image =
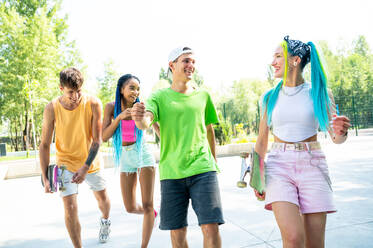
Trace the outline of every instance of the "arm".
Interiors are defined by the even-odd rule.
[[[160,137],[160,128],[158,123],[156,122],[154,123],[152,124],[154,125],[152,125],[155,132],[159,139]]]
[[[264,159],[265,156],[267,151],[268,144],[269,128],[267,125],[267,118],[266,113],[265,113],[263,118],[261,118],[259,126],[259,132],[255,146],[255,150],[259,155],[260,157]]]
[[[265,156],[267,151],[268,143],[269,128],[267,124],[267,117],[265,112],[263,118],[261,118],[259,126],[259,132],[255,146],[255,152],[257,152],[262,160]],[[254,190],[256,197],[260,200],[264,200],[265,198],[265,192],[264,192],[261,194],[259,194],[259,192],[255,190]]]
[[[131,115],[133,120],[134,120],[137,127],[142,130],[145,130],[149,128],[154,118],[153,113],[150,112],[145,110],[145,105],[142,103],[135,103],[132,108],[131,111]]]
[[[49,181],[47,178],[47,170],[50,160],[50,146],[52,139],[54,128],[54,117],[55,119],[52,101],[45,107],[43,115],[42,131],[41,142],[39,148],[39,153],[40,165],[42,174],[42,178],[44,183],[45,193],[52,193],[50,188]]]
[[[103,127],[103,140],[104,142],[108,141],[115,131],[115,130],[119,124],[119,119],[117,118],[112,121],[114,114],[114,105],[113,103],[110,103],[106,104],[104,112]]]
[[[210,124],[206,126],[207,132],[207,137],[209,144],[211,152],[215,160],[215,162],[216,160],[217,162],[215,149],[216,145],[214,129],[212,124]]]
[[[347,139],[347,135],[348,129],[351,126],[349,118],[345,116],[337,116],[337,112],[336,110],[334,98],[331,90],[329,89],[328,88],[328,93],[331,103],[331,111],[328,113],[330,122],[330,127],[331,127],[328,131],[332,140],[335,144],[340,144],[344,143]]]
[[[108,103],[105,107],[103,125],[103,134],[102,134],[104,142],[108,141],[113,135],[119,124],[121,120],[131,117],[131,108],[128,108],[120,114],[113,120],[114,114],[114,103]]]
[[[101,113],[102,115],[101,107],[101,103],[98,99],[92,98],[91,97],[92,117],[92,142],[88,155],[87,159],[84,165],[73,175],[72,180],[73,183],[78,183],[78,184],[83,182],[88,171],[90,166],[95,158],[98,152],[100,145],[102,141],[102,128]]]

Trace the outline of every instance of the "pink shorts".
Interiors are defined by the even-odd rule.
[[[266,188],[265,209],[272,210],[272,203],[280,201],[290,202],[298,206],[302,214],[324,212],[331,213],[336,211],[333,201],[333,197],[327,164],[322,150],[301,151],[293,150],[273,149],[267,154],[266,171]]]

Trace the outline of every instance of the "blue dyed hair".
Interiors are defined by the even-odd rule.
[[[330,111],[330,107],[331,103],[328,95],[327,88],[327,77],[323,66],[321,62],[319,54],[315,46],[311,41],[307,43],[310,47],[311,77],[312,86],[311,93],[311,97],[313,101],[315,115],[319,123],[320,129],[323,131],[327,131],[329,126],[328,113]],[[283,47],[285,63],[285,70],[283,79],[273,88],[266,93],[263,98],[262,106],[264,106],[262,110],[262,114],[266,111],[267,119],[267,125],[270,126],[272,119],[272,113],[277,101],[278,97],[280,91],[282,86],[285,85],[287,76],[288,68],[288,61],[287,63],[288,52],[291,53],[288,49],[287,42],[283,41],[280,45]],[[303,68],[305,65],[301,67]]]
[[[114,120],[122,111],[121,105],[122,99],[125,101],[122,94],[121,93],[121,89],[128,83],[130,79],[135,78],[140,84],[140,80],[135,76],[130,74],[126,74],[122,76],[121,76],[118,81],[116,91],[114,111]],[[113,137],[114,159],[116,168],[117,167],[119,167],[122,154],[122,122],[120,121],[118,126],[114,132]],[[139,129],[135,126],[135,128],[136,146],[139,152],[139,158],[141,159],[142,158],[141,153],[142,155],[142,145],[143,131]],[[135,102],[139,102],[139,98],[137,98]]]

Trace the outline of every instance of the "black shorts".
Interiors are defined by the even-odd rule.
[[[188,226],[187,219],[187,215],[189,204],[189,199],[191,199],[193,208],[197,216],[199,225],[216,223],[220,225],[224,223],[221,204],[220,192],[217,178],[215,170],[208,172],[181,179],[169,179],[161,180],[161,198],[160,221],[160,230],[173,230],[182,228]]]

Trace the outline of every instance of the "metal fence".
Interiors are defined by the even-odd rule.
[[[357,129],[369,128],[373,128],[373,95],[363,94],[352,94],[348,96],[335,96],[335,102],[339,109],[340,115],[344,115],[350,118],[352,126],[351,128],[355,129],[356,135],[358,135]]]
[[[358,129],[373,128],[373,95],[363,94],[355,94],[351,93],[350,95],[346,96],[334,96],[335,102],[338,108],[340,115],[344,115],[348,117],[351,121],[352,127],[350,128],[355,130],[356,135],[358,135]],[[259,109],[259,103],[257,103],[257,107],[256,120],[254,127],[255,133],[258,133],[259,127],[260,116]]]

